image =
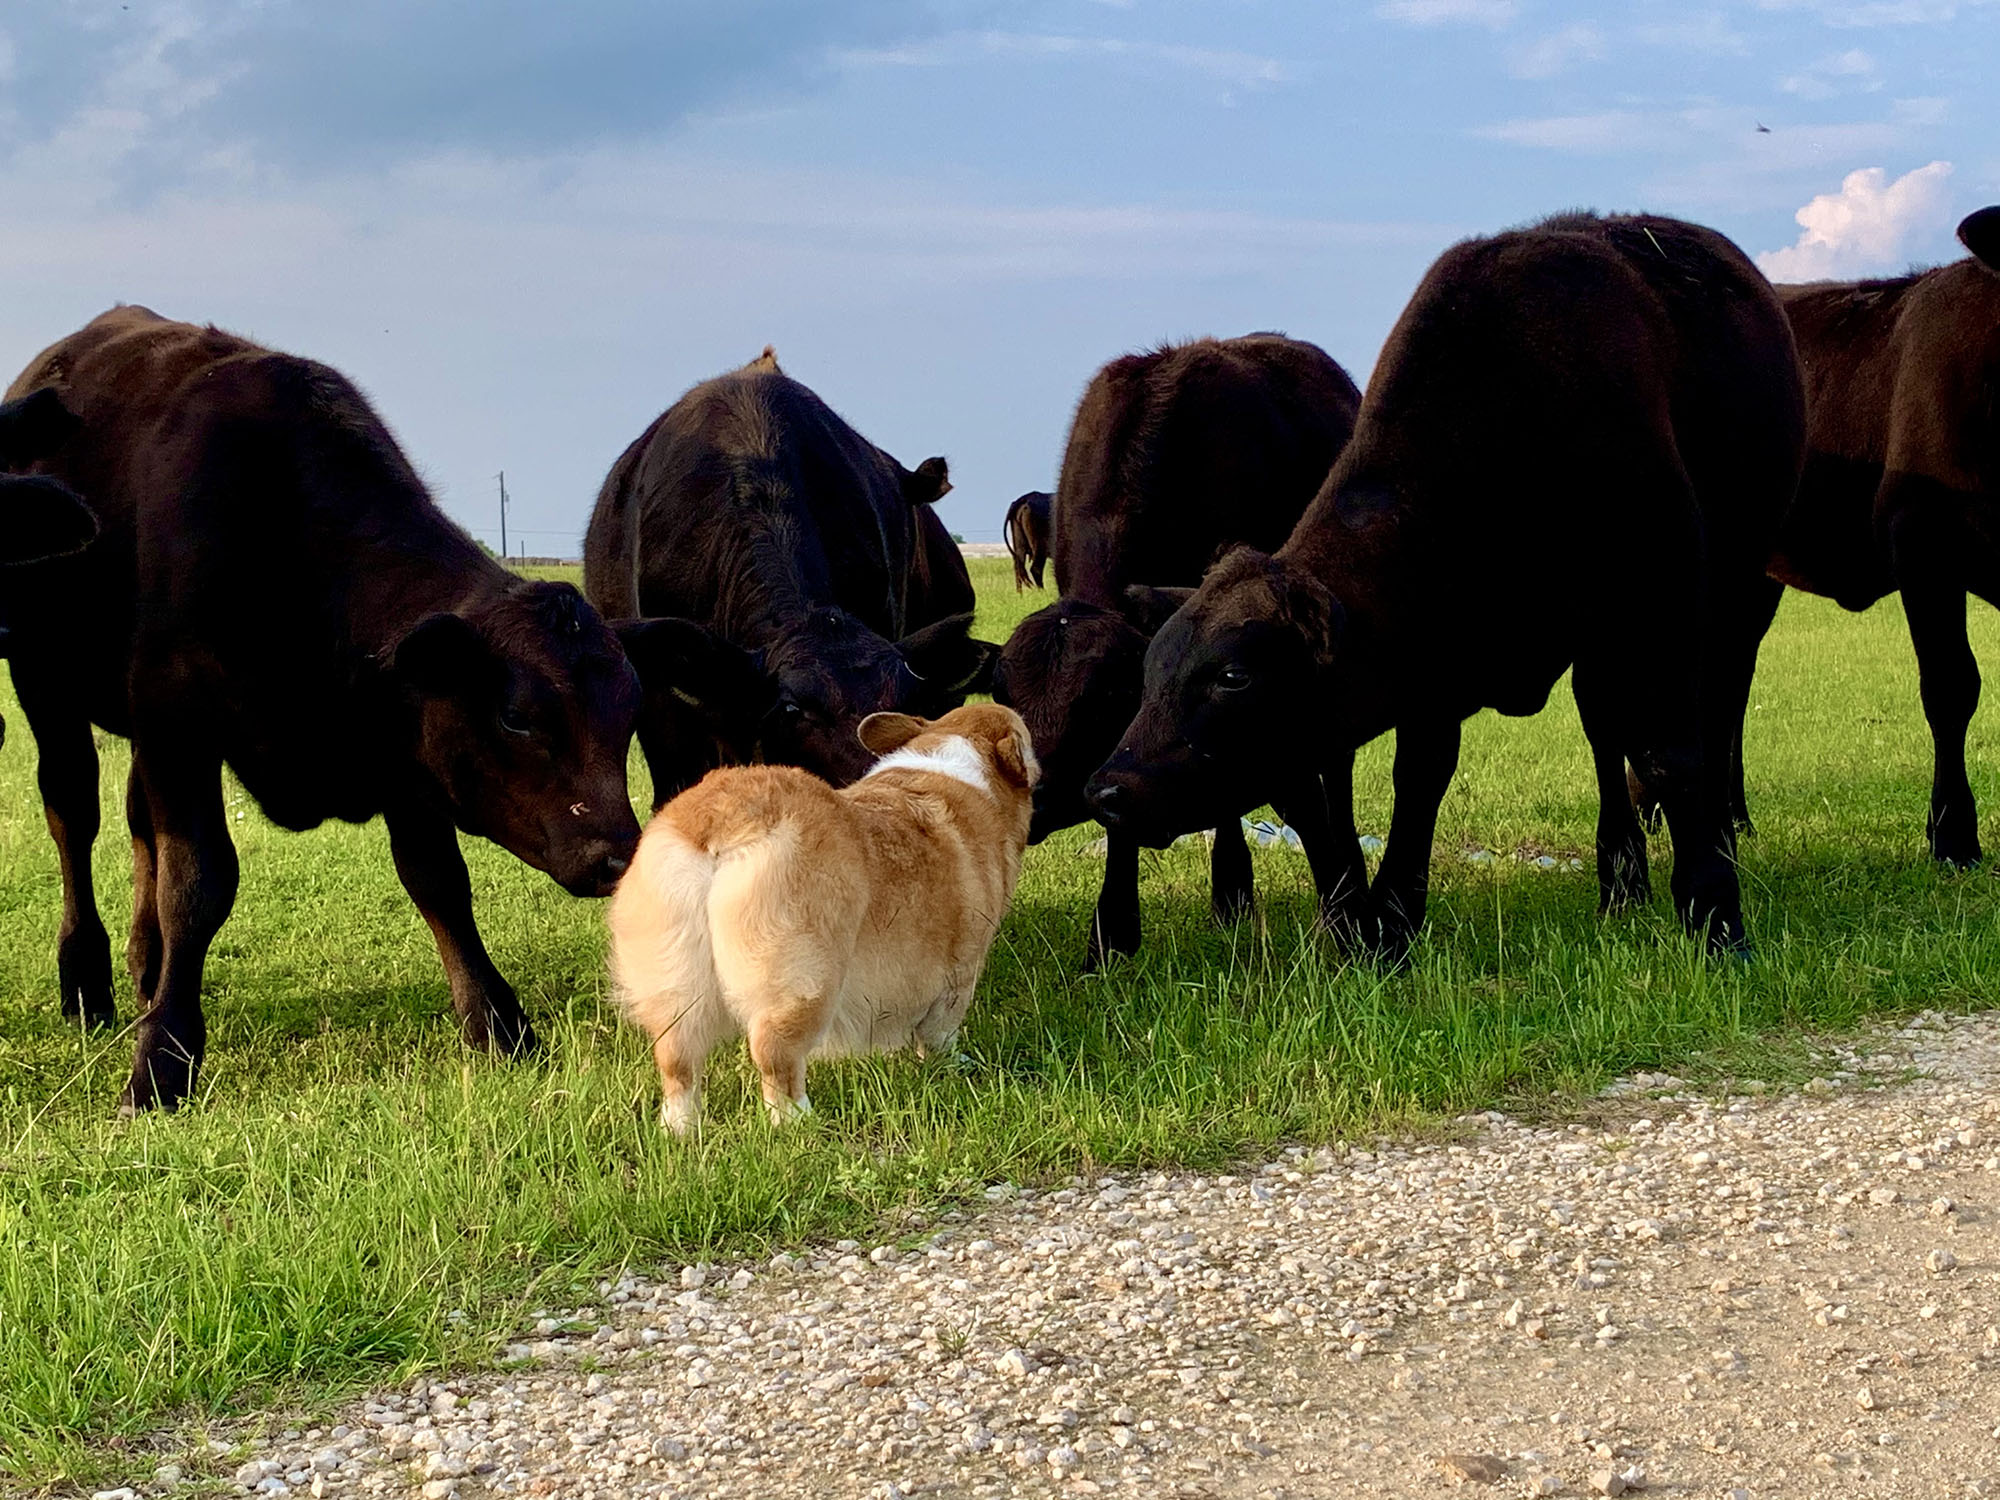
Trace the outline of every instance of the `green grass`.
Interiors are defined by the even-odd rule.
[[[1304,860],[1276,850],[1257,854],[1264,923],[1222,932],[1209,923],[1204,851],[1184,845],[1147,862],[1145,955],[1098,978],[1075,973],[1101,865],[1080,852],[1095,831],[1076,830],[1033,852],[953,1067],[900,1056],[816,1066],[812,1123],[778,1135],[761,1123],[739,1048],[714,1066],[706,1137],[692,1146],[663,1139],[652,1123],[656,1084],[644,1050],[606,1007],[600,905],[574,901],[494,847],[468,845],[485,934],[547,1038],[539,1060],[507,1066],[462,1052],[430,938],[396,883],[380,825],[285,835],[235,793],[243,889],[209,963],[210,1054],[201,1098],[176,1118],[113,1119],[130,1037],[80,1035],[57,1018],[53,946],[59,887],[33,787],[32,738],[6,695],[12,731],[0,756],[0,1487],[116,1475],[116,1441],[173,1420],[489,1356],[527,1307],[625,1263],[762,1250],[807,1236],[892,1232],[991,1181],[1170,1163],[1212,1164],[1278,1142],[1366,1134],[1499,1104],[1558,1107],[1632,1067],[1771,1076],[1808,1036],[1915,1007],[1980,1005],[2000,961],[1994,878],[1936,874],[1922,855],[1929,754],[1903,622],[1892,604],[1860,619],[1794,595],[1765,651],[1747,748],[1759,835],[1742,852],[1755,961],[1709,963],[1656,907],[1607,924],[1594,917],[1594,782],[1566,689],[1534,720],[1476,719],[1443,817],[1431,922],[1407,973],[1345,967],[1311,940]],[[106,922],[122,936],[130,884],[119,820],[125,750],[106,741],[98,873]],[[1015,595],[1001,559],[975,561],[984,633],[996,639],[1046,595]],[[1365,754],[1359,797],[1364,832],[1386,826],[1388,745]],[[1583,854],[1582,871],[1461,861],[1466,846]],[[1985,720],[1971,745],[1982,803],[2000,810]],[[1975,611],[1975,649],[1992,657],[2000,620]]]

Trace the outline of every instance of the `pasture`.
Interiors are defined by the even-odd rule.
[[[81,1035],[57,1016],[54,950],[59,885],[34,786],[32,738],[8,691],[0,770],[0,1486],[92,1477],[109,1445],[177,1418],[489,1357],[529,1310],[625,1264],[758,1253],[803,1237],[903,1233],[994,1183],[1167,1162],[1214,1163],[1282,1141],[1364,1136],[1490,1107],[1562,1108],[1625,1069],[1773,1079],[1798,1067],[1800,1038],[1903,1010],[1984,1004],[2000,959],[2000,886],[1990,874],[1940,875],[1922,852],[1930,752],[1904,620],[1893,599],[1862,618],[1792,594],[1763,653],[1745,747],[1756,834],[1741,852],[1753,961],[1710,962],[1680,933],[1664,903],[1606,924],[1595,916],[1594,781],[1566,686],[1534,720],[1474,719],[1440,825],[1431,918],[1406,973],[1344,965],[1307,934],[1311,890],[1302,857],[1279,849],[1256,853],[1263,922],[1220,931],[1208,919],[1206,851],[1192,842],[1146,860],[1144,954],[1087,980],[1075,972],[1102,865],[1084,852],[1097,830],[1076,828],[1033,851],[954,1063],[899,1056],[816,1067],[813,1121],[778,1135],[764,1124],[740,1048],[712,1065],[706,1136],[683,1144],[657,1130],[655,1070],[605,1001],[601,903],[577,901],[491,845],[468,843],[482,928],[546,1042],[535,1061],[502,1065],[462,1050],[431,938],[395,880],[381,824],[285,835],[231,789],[243,888],[208,964],[210,1049],[200,1096],[179,1116],[115,1120],[130,1034]],[[122,810],[125,747],[105,740],[97,879],[117,949],[131,895]],[[982,636],[997,640],[1050,594],[1015,594],[1005,558],[974,560]],[[1363,832],[1386,828],[1388,744],[1365,753],[1357,790]],[[1560,579],[1500,578],[1492,610],[1563,608]],[[1981,804],[2000,809],[1991,714],[1975,722],[1969,751]],[[1996,660],[2000,619],[1974,609],[1974,651]],[[1665,891],[1666,841],[1654,839],[1656,890]]]

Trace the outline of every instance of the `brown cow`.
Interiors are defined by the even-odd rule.
[[[1274,555],[1241,547],[1212,569],[1191,597],[1153,590],[1149,602],[1170,615],[1147,650],[1143,704],[1118,750],[1093,778],[1087,796],[1102,822],[1153,843],[1234,815],[1317,774],[1336,828],[1351,829],[1354,747],[1395,729],[1395,805],[1388,848],[1371,892],[1354,842],[1306,846],[1328,924],[1398,958],[1423,920],[1436,815],[1457,761],[1461,720],[1484,706],[1515,715],[1536,712],[1567,667],[1600,773],[1599,883],[1607,907],[1646,891],[1646,848],[1624,782],[1626,756],[1660,789],[1675,845],[1674,908],[1718,950],[1746,944],[1727,805],[1727,780],[1759,644],[1780,593],[1763,568],[1803,459],[1803,398],[1791,336],[1775,292],[1737,248],[1718,233],[1665,217],[1570,215],[1452,247],[1433,265],[1389,336],[1349,443],[1293,534]],[[1563,607],[1522,607],[1495,597],[1494,580],[1561,579]]]
[[[1900,590],[1918,662],[1922,703],[1934,740],[1934,781],[1926,829],[1932,855],[1949,865],[1973,865],[1981,859],[1976,807],[1966,772],[1964,739],[1980,693],[1980,674],[1966,635],[1966,594],[2000,605],[2000,274],[2000,205],[1970,215],[1957,230],[1973,258],[1888,280],[1780,286],[1807,382],[1809,452],[1797,500],[1785,519],[1770,569],[1774,578],[1858,611]]]
[[[1104,366],[1086,389],[1071,428],[1054,503],[1051,548],[1060,600],[1026,617],[1007,642],[995,675],[995,694],[1027,720],[1044,771],[1036,790],[1034,840],[1092,817],[1082,790],[1137,710],[1148,633],[1127,617],[1124,594],[1130,585],[1193,585],[1222,549],[1237,543],[1272,548],[1290,532],[1352,431],[1361,395],[1344,370],[1317,345],[1263,331],[1231,339],[1204,338],[1120,358]],[[1095,967],[1107,952],[1135,953],[1141,940],[1137,841],[1114,829],[1107,840],[1105,875],[1086,948],[1085,967]],[[1247,910],[1253,898],[1250,856],[1236,818],[1221,821],[1211,853],[1212,905],[1225,922]],[[1301,838],[1313,837],[1311,809],[1292,802],[1280,811],[1301,818]]]
[[[127,812],[133,838],[135,899],[128,960],[141,1012],[125,1107],[172,1106],[195,1086],[206,1043],[201,991],[204,960],[235,899],[238,869],[222,790],[225,763],[273,822],[291,829],[384,816],[398,873],[436,939],[467,1041],[515,1052],[534,1040],[514,991],[487,956],[475,924],[459,829],[493,839],[576,894],[607,895],[638,841],[624,770],[641,688],[615,637],[574,588],[516,577],[443,515],[362,394],[331,368],[135,307],[118,307],[37,356],[9,395],[57,388],[81,425],[41,466],[90,502],[103,528],[96,543],[73,559],[39,567],[47,582],[13,638],[14,680],[38,746],[40,788],[61,861],[65,901],[57,958],[65,1013],[102,1025],[114,1019],[108,942],[92,892],[90,858],[100,811],[93,724],[133,740]]]
[[[1003,518],[1003,537],[1012,561],[1017,593],[1031,584],[1038,589],[1044,588],[1044,572],[1048,560],[1051,534],[1051,509],[1053,497],[1050,492],[1034,491],[1024,493],[1011,502]]]

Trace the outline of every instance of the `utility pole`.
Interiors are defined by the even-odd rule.
[[[507,530],[507,508],[508,500],[505,484],[504,470],[498,474],[500,509],[500,555],[504,560],[508,555]]]

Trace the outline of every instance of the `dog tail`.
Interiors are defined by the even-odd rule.
[[[687,1044],[675,1049],[702,1055],[722,1019],[722,993],[716,970],[708,908],[718,864],[716,856],[685,837],[668,819],[656,819],[640,842],[633,865],[612,898],[607,916],[611,939],[611,972],[614,996],[626,1015],[658,1043],[669,1032]]]

